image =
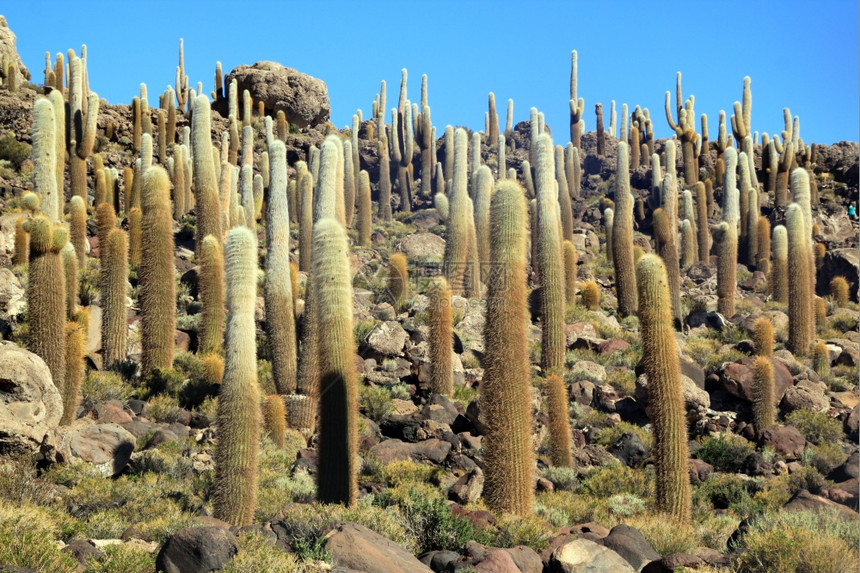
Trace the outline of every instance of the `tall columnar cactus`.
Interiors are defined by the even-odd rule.
[[[86,254],[87,238],[86,219],[87,215],[85,202],[81,197],[73,196],[69,203],[70,220],[69,225],[70,240],[75,249],[78,260],[79,268],[84,268],[86,263]]]
[[[388,145],[386,136],[380,131],[379,139],[377,143],[377,152],[380,159],[379,166],[379,218],[386,222],[392,222],[391,197],[390,162],[387,149]],[[446,162],[448,161],[446,155]]]
[[[165,170],[159,166],[151,166],[144,175],[142,198],[143,204],[141,258],[138,274],[139,280],[139,301],[141,317],[142,372],[145,377],[155,368],[171,368],[173,361],[176,305],[175,300],[175,279],[174,246],[171,211],[169,201],[169,179]]]
[[[693,195],[691,190],[684,190],[683,195],[683,212],[682,221],[685,220],[689,221],[690,229],[692,233],[693,241],[683,243],[686,251],[688,244],[692,249],[690,256],[690,264],[698,261],[698,223],[699,217],[697,216],[696,207],[693,200]],[[707,224],[707,218],[705,218],[702,223]],[[707,256],[704,261],[707,262]],[[701,189],[704,190],[703,184]],[[698,187],[699,183],[695,185]]]
[[[717,285],[718,302],[717,307],[719,312],[729,319],[735,314],[735,307],[734,303],[737,278],[737,233],[735,227],[724,221],[719,226],[714,237],[718,244]]]
[[[696,151],[696,147],[699,137],[695,130],[695,114],[693,108],[694,100],[693,95],[682,103],[681,73],[677,71],[676,80],[676,113],[678,117],[677,123],[673,120],[670,105],[671,96],[668,90],[665,95],[665,109],[667,121],[681,143],[681,149],[684,166],[684,181],[687,186],[695,185],[698,180],[698,163]]]
[[[687,522],[690,518],[690,489],[688,464],[687,423],[681,390],[680,369],[677,346],[672,326],[672,313],[667,275],[663,261],[655,255],[647,254],[642,256],[636,267],[639,302],[640,335],[642,342],[642,361],[649,384],[648,390],[650,415],[654,429],[654,454],[656,474],[656,499],[658,509],[669,514],[677,522]]]
[[[343,142],[344,165],[344,179],[343,183],[344,189],[344,201],[345,227],[351,227],[353,218],[355,213],[356,193],[356,188],[355,171],[353,162],[352,145],[349,141]]]
[[[602,157],[605,153],[605,140],[603,118],[602,107],[602,103],[597,103],[595,106],[597,134],[597,155]],[[637,160],[638,158],[638,148],[637,150]]]
[[[565,298],[567,305],[571,306],[575,305],[576,291],[577,267],[577,252],[573,243],[566,239],[563,243],[564,269],[565,287]]]
[[[813,367],[816,373],[821,377],[826,377],[830,375],[830,360],[828,348],[824,341],[818,341],[813,348]]]
[[[810,284],[808,288],[810,296],[807,302],[810,308],[809,312],[814,314],[814,296],[816,288],[816,270],[814,252],[813,229],[814,222],[812,218],[811,203],[811,190],[808,172],[803,168],[795,168],[790,175],[790,184],[793,200],[800,208],[803,215],[806,241],[807,245],[809,270],[805,275]],[[815,326],[811,324],[810,338],[815,336]]]
[[[571,56],[570,99],[569,97],[570,117],[570,140],[576,148],[580,148],[581,132],[581,123],[582,115],[585,106],[585,102],[583,98],[577,98],[578,70],[578,64],[577,51],[573,50]]]
[[[60,425],[70,425],[76,418],[80,391],[84,375],[84,356],[86,348],[84,329],[77,322],[67,322],[65,326],[65,377],[61,392],[63,403],[63,414],[60,420]]]
[[[614,210],[611,208],[606,208],[603,213],[603,217],[605,230],[605,237],[606,241],[605,248],[605,254],[608,262],[613,263],[613,250],[612,241],[614,222]]]
[[[317,497],[320,502],[352,505],[357,499],[358,453],[357,397],[358,392],[355,379],[352,289],[346,233],[336,220],[324,218],[314,224],[314,259],[311,274],[318,305],[310,311],[317,313],[318,331],[320,410],[319,464]]]
[[[87,199],[86,170],[86,161],[92,151],[96,136],[97,120],[99,109],[99,98],[95,92],[86,93],[86,69],[85,58],[73,57],[70,61],[69,93],[70,117],[71,123],[68,128],[70,134],[69,145],[70,178],[71,194]]]
[[[40,215],[29,221],[30,244],[29,273],[27,292],[27,300],[30,323],[28,349],[43,359],[50,370],[54,384],[61,389],[65,379],[65,337],[66,305],[64,272],[60,252],[67,242],[67,232],[61,227],[54,227],[51,219],[44,215]]]
[[[211,149],[211,107],[208,97],[204,95],[198,95],[193,101],[193,113],[191,123],[191,155],[193,163],[192,173],[195,207],[197,218],[195,251],[198,257],[203,240],[207,235],[211,235],[222,242],[221,216],[218,189]],[[144,218],[146,218],[146,213],[144,208]]]
[[[788,303],[788,235],[786,227],[782,225],[778,225],[773,228],[772,235],[772,264],[771,268],[769,290],[772,294],[773,300],[784,303]]]
[[[844,308],[848,306],[849,298],[849,285],[845,277],[840,275],[833,278],[829,285],[830,289],[830,293],[837,307]]]
[[[613,254],[612,258],[615,270],[615,278],[619,313],[623,315],[630,315],[635,313],[637,309],[637,299],[636,278],[633,261],[633,198],[630,191],[628,157],[628,145],[623,141],[618,144],[618,154],[616,174],[615,205],[612,242]]]
[[[814,320],[812,303],[814,295],[809,278],[811,263],[808,235],[801,207],[793,202],[786,211],[786,223],[788,239],[788,302],[789,332],[787,348],[796,355],[805,355],[809,350],[814,329]]]
[[[564,332],[564,277],[562,236],[559,228],[560,220],[557,185],[555,178],[554,149],[550,135],[546,133],[538,136],[536,154],[537,163],[535,180],[537,199],[536,207],[538,267],[541,287],[541,309],[542,331],[541,366],[547,374],[556,373],[563,367],[566,344]]]
[[[101,291],[103,315],[101,336],[103,362],[106,368],[113,368],[126,359],[127,349],[127,312],[126,305],[128,278],[128,246],[126,234],[122,229],[114,228],[108,233],[105,248],[106,253],[102,260],[105,264],[102,274],[102,284]]]
[[[314,186],[313,177],[310,172],[305,172],[298,182],[298,192],[300,197],[301,211],[301,218],[299,224],[299,269],[306,272],[310,270],[312,230],[313,224]]]
[[[474,198],[474,223],[476,231],[478,258],[480,262],[484,262],[489,261],[490,244],[489,235],[489,217],[491,197],[494,183],[490,167],[483,165],[478,168],[474,179],[475,183]]]
[[[260,391],[257,382],[255,326],[254,318],[257,272],[256,241],[249,229],[239,226],[229,231],[226,244],[226,274],[228,319],[225,338],[224,375],[220,390],[216,421],[218,440],[215,455],[215,474],[213,504],[214,516],[233,525],[240,527],[252,523],[256,503],[259,439],[261,430]]]
[[[57,169],[63,167],[58,158],[56,144],[56,123],[54,107],[48,98],[39,98],[34,105],[32,139],[33,146],[31,155],[34,163],[33,174],[33,190],[40,196],[40,211],[54,221],[58,220],[61,212],[61,195],[57,185]]]
[[[682,310],[680,306],[680,270],[677,246],[670,228],[668,218],[663,208],[658,208],[653,214],[655,240],[657,252],[662,259],[666,268],[672,311],[673,322],[676,328],[681,328]]]
[[[568,407],[569,402],[566,384],[562,377],[557,375],[550,375],[546,380],[545,385],[547,397],[547,404],[549,419],[550,455],[553,466],[558,467],[573,467],[571,448],[572,439]]]
[[[370,245],[370,240],[372,229],[372,213],[371,190],[369,175],[366,170],[361,170],[359,174],[358,191],[358,204],[357,245],[366,247]]]
[[[770,357],[773,353],[774,336],[773,331],[773,326],[770,320],[766,317],[762,316],[757,319],[753,324],[752,335],[754,348],[756,355]]]
[[[596,281],[590,280],[583,284],[581,290],[582,304],[589,310],[599,310],[600,306],[600,291]]]
[[[500,183],[492,201],[491,212],[491,263],[498,266],[499,272],[491,275],[488,282],[485,336],[484,376],[481,385],[482,416],[487,427],[484,440],[486,482],[484,489],[485,500],[491,509],[522,515],[531,515],[534,490],[534,455],[531,443],[532,409],[529,397],[531,389],[526,331],[528,319],[526,287],[527,215],[523,190],[517,182],[507,180]],[[552,148],[550,140],[539,153],[550,153]]]
[[[266,314],[266,325],[272,357],[272,368],[275,385],[279,394],[294,394],[296,387],[297,356],[294,308],[292,294],[290,259],[290,232],[287,192],[287,169],[286,148],[282,142],[276,140],[271,143],[270,152],[272,173],[266,224],[267,251],[266,258],[266,278],[264,291]]]
[[[225,321],[224,294],[224,261],[220,244],[215,237],[209,235],[203,239],[198,269],[198,288],[201,305],[201,319],[199,327],[198,352],[201,354],[218,353],[222,352]]]
[[[266,397],[263,404],[263,420],[264,428],[266,433],[279,449],[283,449],[286,441],[286,412],[282,396],[277,394],[273,394]]]
[[[696,256],[697,242],[694,229],[689,219],[684,219],[682,222],[682,241],[681,268],[685,271],[696,262]]]
[[[464,129],[458,128],[454,134],[453,183],[448,197],[449,203],[449,214],[447,228],[444,261],[446,277],[453,294],[462,294],[464,289],[465,266],[468,256],[468,195],[467,186],[468,182],[467,167],[467,135]]]
[[[429,319],[428,324],[430,332],[429,337],[428,357],[431,370],[429,384],[430,391],[448,396],[453,396],[453,342],[451,292],[444,277],[435,277],[431,283],[427,295],[429,299],[428,308]]]
[[[12,259],[13,265],[26,265],[28,261],[29,241],[28,235],[24,228],[26,219],[23,217],[18,217],[15,223],[14,246],[14,251]]]
[[[774,400],[774,374],[771,359],[767,356],[758,356],[753,365],[753,396],[752,405],[754,426],[759,433],[766,428],[773,425],[776,420],[776,416]]]
[[[414,119],[414,139],[417,143],[420,151],[421,161],[421,186],[420,193],[422,197],[430,197],[432,193],[432,179],[434,175],[433,160],[433,152],[435,148],[435,141],[433,137],[433,129],[431,119],[431,108],[424,102],[422,102],[420,112]],[[422,78],[422,87],[426,88],[426,74]],[[421,91],[426,95],[426,89]]]
[[[569,187],[565,172],[564,149],[558,144],[554,149],[554,155],[555,175],[558,191],[558,200],[561,220],[563,240],[572,241],[573,233],[573,216],[569,191]]]
[[[389,260],[389,266],[388,289],[394,306],[398,311],[402,309],[406,300],[409,295],[408,288],[407,258],[401,253],[393,253]]]
[[[770,273],[771,240],[771,230],[769,220],[763,216],[759,216],[756,227],[757,241],[758,247],[755,264],[757,269],[767,275]]]
[[[343,194],[344,189],[343,180],[343,157],[342,144],[338,136],[332,135],[327,137],[322,147],[320,154],[319,178],[316,182],[316,188],[314,192],[314,202],[313,215],[314,221],[327,217],[334,217],[341,225],[345,225],[345,210]]]

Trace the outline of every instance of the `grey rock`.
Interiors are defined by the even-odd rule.
[[[247,89],[255,102],[263,101],[268,112],[275,114],[279,111],[284,111],[287,121],[300,127],[314,126],[326,122],[330,116],[330,104],[325,82],[282,65],[276,62],[262,61],[249,66],[243,65],[234,68],[227,78],[225,89],[234,78],[237,82],[238,91],[240,102],[243,91]]]
[[[238,547],[235,537],[226,527],[216,526],[207,526],[203,527],[190,527],[179,530],[167,539],[158,554],[156,560],[156,569],[165,573],[208,573],[212,571],[219,570],[238,552]]]
[[[340,567],[352,572],[373,573],[430,573],[431,569],[398,544],[363,526],[353,523],[339,523],[329,535],[326,546],[332,557],[333,571]]]
[[[590,540],[580,538],[566,543],[555,550],[550,558],[547,569],[551,573],[635,573],[635,569],[623,558],[617,553]]]

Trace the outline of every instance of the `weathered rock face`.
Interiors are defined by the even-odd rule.
[[[226,527],[214,526],[205,527],[191,527],[179,530],[166,541],[156,559],[156,569],[166,573],[195,572],[204,573],[215,570],[220,570],[238,551],[238,547],[235,537]]]
[[[378,573],[420,573],[433,571],[406,550],[392,541],[360,525],[352,523],[343,523],[338,525],[328,539],[326,546],[332,556],[332,567],[357,572]]]
[[[14,63],[17,69],[18,77],[19,81],[30,79],[30,73],[23,63],[17,51],[16,42],[16,36],[8,26],[7,22],[4,16],[0,16],[0,60],[7,59]]]
[[[273,115],[280,111],[284,111],[287,121],[300,127],[314,126],[326,122],[330,116],[330,105],[325,82],[282,65],[276,62],[262,61],[249,66],[243,65],[233,69],[226,79],[227,86],[234,79],[236,79],[240,101],[242,92],[247,89],[255,102],[263,101],[267,112]]]
[[[0,455],[36,452],[45,435],[58,426],[63,410],[62,401],[59,391],[54,385],[49,369],[40,357],[10,342],[1,342],[0,347]]]

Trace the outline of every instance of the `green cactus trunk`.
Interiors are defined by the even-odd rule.
[[[541,366],[546,374],[557,373],[563,367],[566,344],[564,332],[565,316],[564,300],[565,296],[562,238],[560,228],[560,213],[556,188],[554,157],[554,150],[551,137],[547,134],[541,134],[537,140],[536,158],[537,160],[535,180],[537,197],[536,210],[538,245],[537,249],[538,259],[537,263],[541,284],[541,311],[542,329]]]
[[[220,244],[215,237],[209,235],[203,239],[198,268],[198,289],[201,306],[201,319],[199,327],[198,350],[200,354],[218,353],[222,352],[225,323],[224,292],[224,260]]]
[[[444,277],[436,277],[432,282],[427,295],[429,297],[428,310],[429,317],[428,321],[429,331],[428,357],[431,371],[429,385],[430,391],[448,396],[453,396],[453,342],[451,292]]]
[[[102,286],[101,290],[103,315],[102,326],[102,354],[104,366],[110,369],[116,368],[127,357],[127,312],[126,305],[128,278],[128,247],[126,234],[122,229],[114,228],[109,232],[105,246],[105,267],[102,272]]]
[[[173,362],[176,306],[173,226],[169,200],[169,179],[165,170],[159,166],[153,166],[145,171],[142,193],[143,210],[142,225],[141,260],[138,273],[140,294],[139,299],[141,320],[142,364],[142,373],[145,377],[155,368],[170,368]]]
[[[260,392],[257,383],[256,346],[254,312],[256,297],[257,268],[256,241],[251,231],[240,225],[229,232],[226,245],[226,290],[228,317],[225,339],[224,375],[220,390],[216,422],[218,437],[215,455],[215,473],[213,503],[214,516],[235,526],[241,527],[252,523],[256,506],[259,443],[261,428]]]
[[[769,357],[765,356],[758,356],[753,365],[753,399],[752,403],[753,417],[753,423],[758,433],[775,423],[776,417],[774,399],[774,379],[773,366]]]
[[[354,504],[357,499],[358,454],[357,391],[353,361],[355,352],[354,345],[352,290],[346,233],[336,220],[325,218],[314,224],[314,246],[312,272],[313,285],[318,305],[309,311],[317,313],[319,365],[320,426],[317,500],[324,503]]]
[[[287,190],[287,170],[286,149],[282,142],[276,140],[270,145],[271,183],[266,221],[266,278],[264,292],[266,315],[266,326],[272,358],[272,371],[278,394],[294,394],[297,384],[297,357],[295,323],[290,262],[290,229]]]
[[[633,258],[633,198],[630,191],[627,143],[619,141],[616,175],[615,206],[612,230],[613,234],[612,241],[613,254],[612,258],[615,270],[615,278],[619,313],[624,316],[635,314],[637,310],[637,292]]]
[[[60,252],[67,241],[67,233],[62,227],[54,228],[52,221],[46,216],[40,215],[29,221],[30,242],[29,273],[27,292],[27,300],[29,316],[29,326],[28,349],[43,359],[49,368],[55,385],[58,389],[62,389],[65,378],[65,330],[66,312],[65,279]]]
[[[655,255],[647,254],[642,256],[637,266],[637,279],[639,302],[640,337],[642,341],[642,362],[649,384],[649,401],[654,437],[654,454],[656,474],[656,500],[658,509],[670,515],[675,522],[685,523],[690,521],[690,489],[688,464],[687,423],[682,395],[678,351],[672,326],[672,311],[668,280],[665,267],[661,259]]]
[[[568,409],[569,399],[565,381],[559,375],[552,375],[547,378],[545,385],[546,389],[549,420],[550,456],[553,467],[573,467],[573,462],[571,449],[572,437]]]
[[[786,211],[786,223],[788,238],[788,303],[789,333],[787,347],[794,354],[800,356],[806,355],[810,348],[814,326],[814,317],[811,302],[814,296],[809,278],[811,259],[808,235],[801,207],[793,202]]]
[[[499,269],[499,273],[492,273],[488,282],[485,336],[484,376],[481,385],[482,416],[487,427],[484,442],[486,478],[484,496],[489,509],[530,516],[533,502],[535,461],[531,442],[533,419],[530,395],[530,372],[526,332],[528,319],[526,266],[527,250],[527,214],[523,188],[518,183],[506,180],[501,182],[493,198],[491,208],[491,263]],[[551,141],[545,151],[551,152]]]

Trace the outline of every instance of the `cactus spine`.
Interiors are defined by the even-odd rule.
[[[142,355],[142,372],[144,377],[156,368],[171,368],[173,360],[175,324],[175,292],[174,245],[169,198],[169,179],[165,170],[159,166],[153,166],[145,171],[142,198],[143,205],[141,259],[138,275],[140,286],[139,300],[141,315]]]
[[[106,265],[102,272],[102,300],[103,316],[101,337],[102,335],[103,362],[106,368],[114,368],[126,358],[127,350],[127,312],[126,308],[128,268],[128,247],[126,234],[122,229],[114,228],[108,233],[105,248],[105,255],[102,259]]]
[[[809,350],[814,327],[812,301],[814,295],[809,278],[811,258],[808,235],[801,206],[793,202],[786,211],[786,222],[788,238],[788,300],[789,332],[787,348],[796,355],[805,355]]]
[[[295,322],[290,263],[290,230],[287,191],[287,170],[286,149],[282,141],[274,140],[270,147],[271,173],[271,187],[269,197],[266,225],[267,252],[266,257],[266,278],[264,291],[266,315],[266,325],[272,357],[272,371],[278,394],[294,394],[296,387],[296,373],[297,363]]]
[[[612,229],[613,236],[612,241],[613,254],[612,258],[615,270],[615,278],[619,313],[623,315],[630,315],[635,313],[637,309],[637,293],[633,259],[633,198],[630,190],[629,177],[628,154],[627,144],[623,141],[618,143],[618,160],[616,174],[615,207]]]
[[[550,455],[553,466],[560,467],[573,467],[573,463],[571,451],[571,430],[568,409],[568,395],[565,381],[559,375],[550,375],[546,381],[547,402],[549,418],[550,450]]]
[[[498,266],[500,272],[491,274],[488,284],[485,335],[484,377],[481,384],[482,411],[487,430],[484,439],[486,470],[484,494],[488,508],[527,516],[532,512],[534,481],[534,456],[531,443],[532,414],[530,400],[530,378],[526,334],[528,316],[526,296],[526,251],[527,215],[523,189],[517,182],[505,180],[501,182],[493,198],[491,208],[491,263]],[[551,153],[552,143],[543,144],[543,153]]]
[[[428,356],[431,370],[429,385],[430,391],[452,397],[453,393],[453,342],[451,292],[444,277],[435,277],[430,286],[428,310],[429,314],[428,326],[430,331],[429,340],[429,352]]]
[[[546,373],[553,373],[563,367],[565,350],[564,319],[564,277],[562,239],[560,229],[560,216],[555,175],[554,150],[550,134],[542,134],[537,138],[536,160],[536,176],[537,210],[538,266],[541,285],[542,340],[541,355],[541,366]]]
[[[656,470],[656,497],[658,509],[669,514],[676,522],[687,522],[690,518],[690,491],[688,463],[687,426],[681,387],[677,346],[672,326],[672,313],[666,269],[661,259],[655,255],[647,254],[642,256],[637,266],[637,283],[640,304],[639,308],[640,334],[643,350],[642,362],[649,384],[649,398],[650,414],[654,428],[654,454]]]
[[[352,291],[347,240],[343,228],[336,220],[325,218],[315,222],[313,260],[311,275],[318,305],[311,311],[317,314],[319,366],[320,412],[319,462],[317,498],[320,502],[352,505],[357,499],[358,454],[357,391],[353,362],[354,350]]]
[[[261,423],[260,392],[257,384],[256,349],[254,314],[257,272],[255,238],[249,229],[239,226],[229,231],[226,246],[226,283],[228,319],[225,338],[224,375],[220,390],[216,424],[218,431],[218,442],[215,454],[215,474],[213,507],[215,517],[239,527],[252,523],[256,503],[257,485],[257,461]]]

